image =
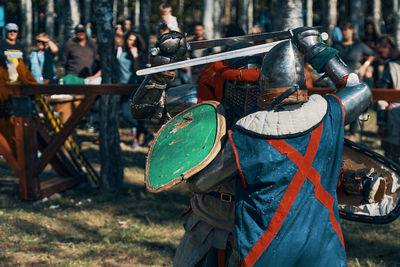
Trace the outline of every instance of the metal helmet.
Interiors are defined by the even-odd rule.
[[[257,93],[258,81],[251,81],[244,79],[234,79],[225,77],[223,88],[223,93],[221,101],[226,111],[226,115],[240,118],[256,110],[257,108]],[[224,61],[224,63],[227,69],[236,70],[241,70],[241,75],[245,75],[247,69],[260,69],[262,61],[262,56],[258,54],[253,56],[241,57]],[[246,42],[245,42],[236,42],[229,47],[227,51],[231,51],[252,46],[254,45]]]
[[[308,98],[305,77],[305,71],[302,56],[296,45],[290,39],[277,45],[266,54],[263,60],[259,81],[259,90],[257,98],[257,103],[259,108],[268,109],[273,109],[282,105],[292,104],[306,102]]]

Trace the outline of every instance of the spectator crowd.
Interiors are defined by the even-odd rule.
[[[7,68],[10,84],[17,80],[17,68],[20,63],[28,67],[36,81],[41,84],[101,84],[101,69],[99,65],[99,55],[92,24],[83,25],[79,24],[74,29],[74,36],[61,45],[62,49],[44,32],[39,34],[35,37],[35,48],[28,54],[24,47],[19,41],[20,28],[16,23],[8,23],[5,28],[6,38],[0,42],[0,64]],[[350,68],[358,74],[360,78],[372,88],[383,88],[400,89],[400,52],[389,36],[379,36],[372,22],[367,21],[361,38],[356,39],[352,23],[345,23],[335,28],[328,43],[337,50],[339,55]],[[115,32],[114,39],[116,66],[118,70],[119,84],[140,84],[143,78],[136,75],[136,71],[145,67],[148,62],[148,48],[142,36],[134,30],[131,19],[126,19],[115,24]],[[400,102],[393,102],[379,101],[371,106],[378,112],[378,132],[381,137],[382,147],[388,157],[400,164]],[[167,4],[160,4],[160,18],[156,26],[156,34],[157,38],[168,31],[181,31],[177,18],[173,14],[172,7]],[[205,66],[201,65],[178,70],[175,78],[169,86],[175,86],[188,83],[196,83]],[[131,125],[137,135],[148,133],[144,125],[131,117],[128,97],[121,97],[121,114],[125,121]],[[316,73],[309,67],[308,72],[308,85],[316,87],[331,87],[332,83],[320,73]],[[200,23],[194,23],[193,34],[186,38],[190,41],[196,41],[205,40],[205,27]],[[356,120],[348,127],[349,139],[355,141],[359,140],[360,132],[359,126],[363,121]],[[193,58],[202,57],[213,53],[212,49],[201,49],[188,52],[188,57]],[[90,126],[95,129],[98,118],[96,104],[88,118]],[[263,26],[254,25],[250,33],[257,34],[263,31]],[[63,70],[56,69],[56,65],[62,66]],[[227,25],[225,31],[233,29]]]

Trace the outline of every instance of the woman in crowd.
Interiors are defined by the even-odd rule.
[[[122,24],[117,24],[115,28],[115,32],[114,39],[115,49],[118,49],[118,47],[123,47],[124,43],[124,33],[122,28]]]
[[[377,32],[374,23],[370,21],[365,22],[364,35],[362,38],[363,42],[371,48],[371,49],[376,50],[376,46],[380,36]],[[380,74],[379,67],[384,63],[380,60],[374,60],[373,64],[372,62],[372,67],[369,67],[373,73],[373,77],[374,85],[377,86],[380,79]]]
[[[36,40],[37,50],[30,53],[30,70],[37,81],[42,84],[46,84],[50,82],[55,79],[55,72],[54,55],[59,51],[58,46],[54,42],[50,40],[49,36],[45,33],[41,33],[35,38]]]
[[[360,78],[370,86],[373,87],[372,79],[373,75],[370,65],[375,59],[375,52],[363,42],[355,39],[354,34],[354,29],[352,23],[344,23],[341,27],[343,37],[343,41],[341,43],[333,44],[333,47],[339,51],[339,55],[343,61],[347,64],[350,69],[358,74]],[[354,120],[350,125],[350,135],[349,139],[354,141],[356,132],[357,132],[358,120]]]
[[[145,51],[145,43],[142,37],[137,33],[133,31],[128,31],[125,35],[123,40],[123,46],[118,46],[117,49],[116,56],[118,64],[119,74],[119,80],[121,84],[140,84],[143,78],[136,75],[136,71],[144,67],[146,62]],[[143,121],[138,121],[133,119],[131,115],[130,108],[129,96],[121,96],[121,105],[122,115],[125,120],[131,124],[132,128],[137,128],[137,136],[139,137],[141,133],[146,135],[147,131],[143,125]]]
[[[379,38],[379,34],[378,34],[374,25],[373,22],[369,21],[368,21],[365,23],[364,34],[362,38],[362,41],[372,49],[375,49],[376,45],[377,42]]]

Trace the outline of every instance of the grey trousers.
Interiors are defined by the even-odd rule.
[[[184,266],[186,267],[197,266],[195,267],[204,266],[217,266],[217,254],[215,249],[219,249],[226,250],[226,256],[227,262],[235,245],[234,234],[228,231],[214,227],[203,220],[193,212],[191,212],[185,225],[185,233],[177,249],[174,259],[173,266],[180,267]]]

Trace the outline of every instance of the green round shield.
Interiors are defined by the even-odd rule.
[[[146,163],[145,180],[146,186],[148,190],[155,193],[165,191],[177,184],[197,173],[211,162],[221,149],[221,139],[226,131],[225,121],[223,113],[223,109],[219,102],[213,101],[208,101],[189,108],[177,115],[165,124],[161,128],[157,133],[154,141],[150,148]]]

